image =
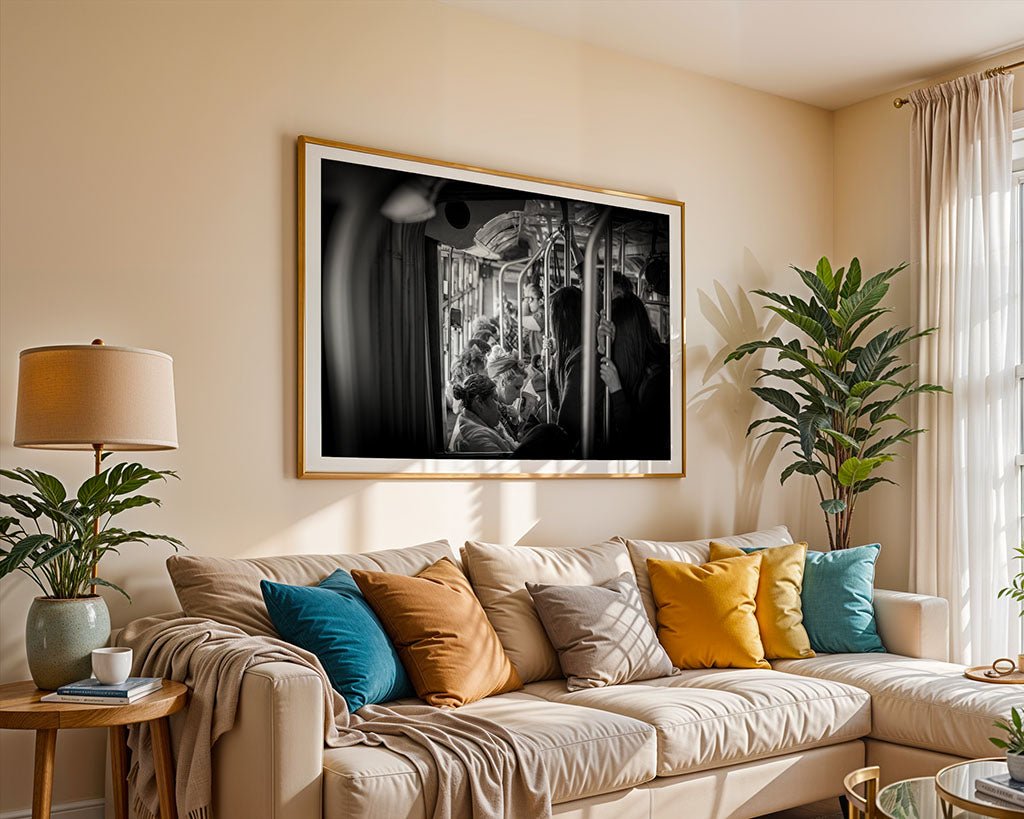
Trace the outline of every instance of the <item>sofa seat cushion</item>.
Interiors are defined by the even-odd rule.
[[[837,681],[858,687],[870,693],[872,704],[872,730],[870,736],[876,739],[966,758],[993,756],[997,752],[987,738],[998,734],[992,724],[995,719],[1007,716],[1011,706],[1024,704],[1024,693],[1019,686],[982,683],[963,678],[963,666],[939,661],[913,658],[890,654],[833,654],[802,660],[782,660],[772,662],[776,669],[792,674]]]
[[[646,722],[658,730],[658,776],[668,776],[711,769],[821,746],[841,743],[867,735],[870,729],[870,701],[867,693],[851,686],[824,680],[815,680],[764,669],[705,669],[684,671],[678,676],[568,693],[563,681],[546,681],[528,685],[525,691],[549,700],[606,711]]]
[[[657,762],[657,737],[651,725],[625,716],[547,701],[520,691],[473,702],[459,709],[459,714],[470,714],[494,720],[516,734],[524,735],[539,746],[549,777],[554,804],[629,788],[654,779]],[[380,747],[357,746],[324,750],[324,817],[335,819],[352,816],[399,817],[414,819],[426,816],[419,778],[413,765],[400,755]]]

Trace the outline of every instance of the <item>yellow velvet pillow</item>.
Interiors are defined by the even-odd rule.
[[[351,575],[365,598],[380,620],[399,656],[419,697],[432,705],[458,707],[487,697],[521,688],[522,684],[465,576],[451,560],[443,558],[413,577],[376,571],[352,570]]]
[[[756,553],[698,565],[653,559],[646,560],[657,611],[658,636],[674,665],[680,668],[768,668],[755,615],[755,597],[758,585],[761,556]]]
[[[762,556],[759,584],[755,599],[757,620],[766,657],[770,659],[797,659],[815,656],[803,623],[801,596],[807,547],[806,542],[764,549],[753,552]],[[711,561],[748,554],[742,549],[713,541],[710,546]]]

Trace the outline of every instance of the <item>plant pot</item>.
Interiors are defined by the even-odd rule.
[[[107,645],[110,635],[110,623],[108,610],[105,601],[97,595],[73,599],[35,598],[29,609],[26,626],[26,652],[32,678],[38,688],[50,690],[91,676],[91,651]]]
[[[1006,759],[1010,777],[1017,781],[1024,782],[1024,754],[1007,753]]]

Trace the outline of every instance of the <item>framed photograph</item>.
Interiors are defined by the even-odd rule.
[[[683,477],[685,461],[684,364],[684,203],[483,169],[302,136],[298,138],[299,412],[298,475],[309,478],[516,478]]]

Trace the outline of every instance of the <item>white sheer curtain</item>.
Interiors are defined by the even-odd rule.
[[[1022,651],[1021,619],[1014,604],[995,597],[1015,571],[1010,550],[1020,542],[1020,495],[1015,461],[1020,427],[1015,374],[1019,348],[1021,284],[1013,260],[1012,211],[1012,75],[975,75],[913,93],[912,155],[916,267],[919,273],[918,320],[920,327],[939,326],[939,331],[921,343],[919,378],[948,387],[953,395],[922,396],[917,405],[917,424],[930,430],[916,440],[911,571],[913,589],[949,599],[951,610],[951,659],[978,664]]]

